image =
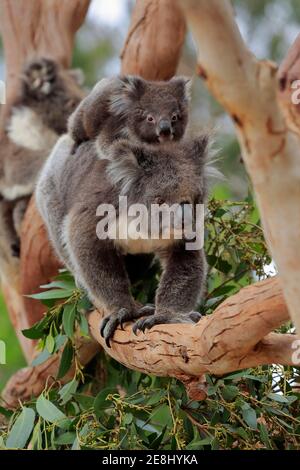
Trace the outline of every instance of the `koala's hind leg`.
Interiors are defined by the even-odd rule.
[[[113,336],[116,328],[124,323],[153,313],[153,307],[138,309],[130,293],[130,283],[125,267],[123,255],[117,250],[112,241],[108,240],[99,240],[96,234],[95,213],[84,207],[68,215],[68,222],[65,226],[66,230],[66,247],[69,252],[70,259],[74,268],[73,273],[79,284],[83,286],[93,304],[100,309],[104,307],[112,313],[103,319],[101,327],[101,334],[105,339],[107,345],[110,346],[110,340]]]
[[[206,276],[206,265],[205,256],[203,250],[197,251],[193,251],[185,250],[184,243],[173,247],[171,251],[167,251],[161,254],[160,257],[164,269],[156,296],[156,305],[155,314],[149,318],[141,319],[136,322],[133,327],[134,334],[139,330],[144,331],[158,324],[181,323],[189,323],[198,322],[202,315],[195,309],[204,287]]]

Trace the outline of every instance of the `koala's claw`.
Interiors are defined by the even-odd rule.
[[[101,336],[105,339],[106,344],[110,349],[110,341],[119,325],[123,331],[125,322],[137,319],[144,316],[153,315],[155,311],[155,306],[150,304],[144,306],[137,310],[131,310],[126,308],[122,308],[116,312],[106,317],[102,320],[100,331]]]
[[[191,311],[189,314],[189,316],[195,324],[196,323],[202,318],[201,312],[200,314],[198,311]]]
[[[133,326],[133,331],[136,336],[139,330],[144,333],[146,329],[150,329],[154,326],[160,324],[193,323],[197,323],[200,319],[202,315],[200,313],[195,311],[192,311],[186,314],[174,314],[170,312],[163,313],[159,314],[155,314],[149,318],[142,318],[135,322]]]

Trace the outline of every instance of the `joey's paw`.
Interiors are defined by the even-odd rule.
[[[142,317],[149,315],[153,315],[155,311],[155,305],[146,305],[137,310],[133,309],[121,308],[116,312],[111,314],[104,318],[102,322],[100,331],[101,335],[105,340],[107,346],[110,347],[110,340],[113,336],[118,326],[122,329],[125,322],[131,321],[136,319]]]
[[[145,332],[146,329],[150,329],[154,326],[160,324],[193,323],[197,323],[201,317],[201,313],[194,311],[190,311],[192,312],[186,313],[178,314],[170,312],[159,313],[155,313],[154,315],[149,318],[142,318],[136,322],[133,326],[133,331],[136,336],[139,330]]]
[[[40,99],[47,97],[53,90],[56,81],[57,75],[57,67],[54,61],[48,59],[42,58],[34,61],[29,64],[25,69],[22,77],[26,86],[28,92],[33,96]]]

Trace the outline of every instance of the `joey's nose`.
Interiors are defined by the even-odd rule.
[[[171,134],[171,126],[170,121],[163,119],[159,122],[158,126],[159,134],[159,135],[166,136],[170,136]]]

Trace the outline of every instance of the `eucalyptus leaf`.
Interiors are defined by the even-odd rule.
[[[25,407],[24,406],[20,415],[19,415],[14,424],[8,435],[6,442],[6,447],[12,449],[24,449],[29,439],[34,427],[35,417],[35,413],[33,409]]]
[[[59,379],[65,376],[70,369],[71,368],[74,355],[74,351],[73,346],[71,341],[68,341],[62,353],[59,368],[57,375],[58,380]]]
[[[69,289],[55,289],[47,291],[38,293],[37,294],[27,295],[27,297],[32,298],[38,300],[60,299],[68,298],[72,296],[73,290]]]
[[[40,395],[36,403],[36,408],[38,413],[42,418],[51,423],[57,423],[67,418],[65,414],[61,411],[51,402],[43,395]]]
[[[62,321],[65,334],[70,338],[72,338],[74,334],[75,321],[76,313],[76,305],[68,304],[64,306],[64,308]]]

